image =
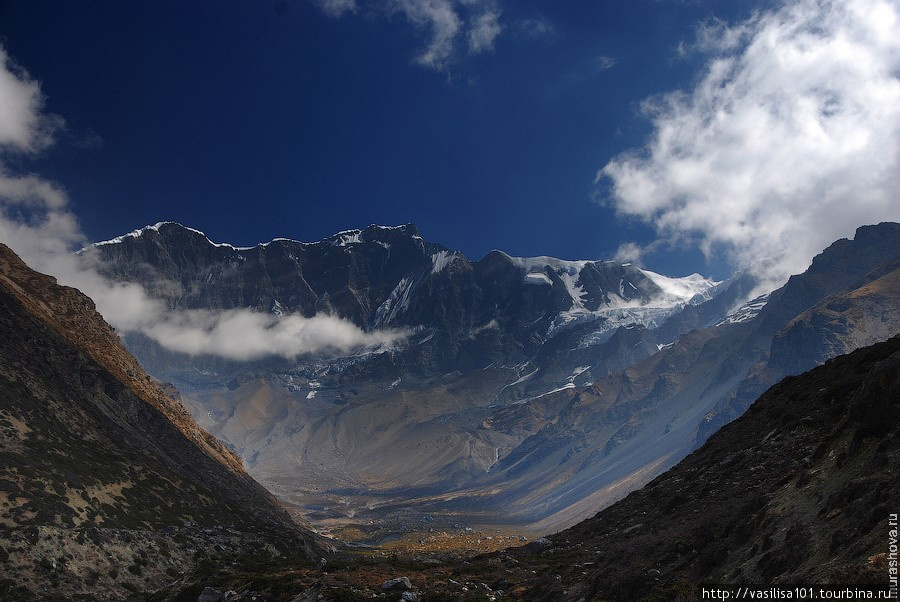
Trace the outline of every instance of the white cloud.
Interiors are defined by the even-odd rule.
[[[620,245],[613,258],[613,261],[624,263],[631,263],[639,265],[643,262],[642,261],[644,250],[641,246],[633,242],[627,242]]]
[[[38,83],[32,79],[11,60],[4,48],[0,47],[0,150],[30,153],[41,150],[51,143],[54,131],[63,124],[57,116],[42,113],[44,99]]]
[[[896,0],[797,0],[731,27],[716,21],[700,28],[696,48],[709,54],[709,60],[696,86],[688,92],[675,92],[644,102],[644,110],[653,123],[653,134],[643,149],[617,156],[601,169],[596,179],[611,184],[611,202],[621,214],[635,215],[654,225],[659,235],[668,241],[693,240],[709,255],[723,250],[737,267],[746,267],[758,260],[778,258],[768,276],[775,282],[804,269],[814,255],[837,238],[851,236],[858,225],[900,218],[900,7]]]
[[[499,22],[501,12],[497,0],[392,0],[393,11],[400,13],[418,29],[429,32],[430,39],[426,47],[415,58],[416,62],[424,67],[445,71],[456,58],[458,41],[462,36],[467,39],[469,53],[474,55],[493,49],[495,40],[503,30]]]
[[[500,12],[496,10],[489,9],[473,18],[468,35],[470,52],[474,54],[484,51],[493,49],[494,40],[500,35],[502,28],[499,23]]]
[[[247,310],[232,310],[220,312],[195,310],[164,314],[163,318],[141,326],[139,330],[170,349],[193,355],[210,354],[238,360],[245,360],[274,355],[290,358],[309,352],[345,353],[364,347],[368,348],[389,347],[405,334],[395,330],[364,332],[349,321],[328,315],[318,315],[310,318],[294,315],[280,317]]]
[[[4,49],[0,46],[0,154],[0,239],[13,248],[31,256],[42,257],[61,252],[84,241],[73,215],[66,210],[67,199],[64,191],[52,183],[32,174],[11,172],[6,160],[9,155],[35,153],[51,144],[54,130],[62,124],[58,117],[43,113],[44,100],[39,84],[13,62]]]
[[[454,50],[455,40],[463,24],[452,0],[395,0],[394,5],[396,10],[402,13],[416,28],[430,30],[430,40],[426,48],[417,55],[416,61],[423,66],[440,70],[447,67]]]
[[[405,333],[395,330],[366,332],[346,320],[327,315],[278,317],[242,309],[222,312],[169,310],[161,300],[151,298],[139,284],[114,282],[100,275],[89,257],[72,253],[87,242],[76,218],[68,209],[68,199],[61,188],[35,175],[10,173],[0,153],[0,241],[9,246],[34,269],[54,276],[63,284],[75,287],[91,297],[106,320],[120,331],[142,332],[170,350],[191,354],[210,354],[238,360],[245,360],[275,355],[291,358],[306,353],[345,353],[361,348],[386,347],[405,337]],[[52,144],[52,128],[48,127],[39,86],[20,69],[12,66],[0,47],[0,145],[5,152],[32,153]],[[50,123],[59,123],[57,118],[50,116]]]

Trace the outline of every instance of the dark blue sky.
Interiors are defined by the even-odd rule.
[[[67,124],[57,143],[37,157],[19,158],[17,167],[38,173],[63,185],[86,234],[94,240],[106,239],[150,223],[171,219],[205,231],[213,240],[247,245],[281,236],[313,241],[345,228],[416,222],[424,237],[479,258],[494,247],[516,255],[551,255],[569,259],[611,257],[622,242],[652,240],[653,230],[598,203],[594,176],[612,157],[642,144],[650,129],[638,106],[648,96],[692,85],[702,58],[680,58],[678,45],[692,42],[697,24],[714,17],[731,21],[747,16],[756,3],[732,0],[640,0],[589,2],[507,1],[499,5],[501,31],[490,50],[472,55],[461,44],[445,68],[435,69],[415,63],[431,34],[375,1],[337,19],[306,0],[212,0],[155,2],[0,0],[0,35],[9,54],[42,85],[48,112],[61,116]],[[647,258],[648,267],[677,276],[696,270],[722,277],[727,267],[716,261],[710,266],[696,250],[658,253]]]

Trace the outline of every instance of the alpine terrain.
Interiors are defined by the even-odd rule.
[[[838,240],[814,259],[809,269],[763,297],[751,273],[716,282],[697,275],[674,279],[629,265],[605,261],[568,261],[547,257],[517,258],[496,250],[477,261],[422,238],[413,225],[345,231],[311,244],[281,238],[249,248],[213,242],[197,230],[166,221],[84,249],[79,253],[110,279],[138,283],[172,310],[252,310],[272,317],[336,315],[371,333],[400,333],[389,341],[348,352],[243,360],[172,352],[145,335],[130,333],[124,342],[153,376],[176,385],[195,420],[243,459],[250,474],[322,529],[344,538],[378,541],[402,531],[416,531],[427,540],[430,530],[501,524],[544,533],[570,526],[646,484],[701,445],[714,432],[743,413],[757,396],[787,375],[800,373],[834,356],[884,339],[900,331],[899,224],[887,223],[859,228],[853,240]]]
[[[238,553],[305,562],[318,560],[323,550],[313,535],[293,522],[272,496],[246,474],[238,457],[197,426],[170,390],[148,375],[122,346],[117,335],[95,311],[93,302],[75,289],[57,285],[53,278],[32,271],[6,246],[0,245],[0,532],[0,599],[120,599],[140,591],[151,591],[173,581],[200,561],[221,559]]]
[[[241,567],[199,567],[166,591],[169,600],[203,583],[218,591],[241,590],[251,577],[255,595],[275,600],[398,598],[403,589],[409,590],[403,599],[448,600],[606,601],[723,599],[722,586],[731,584],[731,599],[750,588],[755,599],[798,599],[798,587],[806,598],[876,599],[877,593],[860,586],[877,587],[887,594],[890,583],[890,527],[896,529],[896,501],[900,495],[900,411],[900,336],[834,359],[800,376],[786,378],[759,398],[744,415],[716,433],[699,449],[640,490],[571,528],[520,547],[458,561],[423,551],[402,558],[356,558],[351,562],[329,561],[327,572],[311,585],[308,573],[284,563]],[[382,589],[379,584],[391,584],[399,566],[407,580],[394,591]]]

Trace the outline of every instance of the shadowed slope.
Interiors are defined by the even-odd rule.
[[[551,537],[553,546],[528,561],[546,575],[561,574],[561,580],[540,579],[533,591],[534,599],[640,599],[648,597],[671,599],[694,583],[829,583],[888,582],[884,559],[888,518],[900,496],[900,410],[900,336],[831,361],[801,376],[787,378],[764,394],[743,416],[720,430],[700,449],[637,492],[585,522]]]
[[[94,310],[93,303],[77,290],[57,285],[52,278],[33,272],[6,247],[0,245],[0,480],[0,540],[3,574],[10,577],[0,589],[19,598],[33,595],[63,597],[88,593],[93,597],[122,597],[126,589],[139,590],[158,587],[198,559],[243,551],[310,558],[318,554],[317,544],[277,506],[274,498],[244,472],[238,459],[195,424],[177,401],[165,395],[120,344],[117,335]]]

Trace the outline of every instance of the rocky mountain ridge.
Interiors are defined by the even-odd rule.
[[[117,335],[95,311],[92,301],[74,289],[58,286],[53,278],[31,271],[11,250],[0,244],[0,330],[0,508],[0,561],[4,578],[0,583],[0,595],[13,599],[90,597],[117,599],[169,583],[202,558],[219,558],[250,548],[266,555],[313,560],[321,554],[320,545],[310,533],[293,522],[272,496],[248,476],[237,457],[199,427],[175,398],[168,396],[122,346]]]
[[[472,520],[523,522],[546,532],[570,525],[650,481],[744,411],[756,396],[793,370],[884,338],[899,330],[892,311],[900,291],[893,285],[891,259],[900,255],[900,225],[862,226],[853,240],[838,241],[814,260],[809,269],[766,298],[742,305],[757,284],[747,273],[718,284],[695,277],[675,281],[625,265],[608,262],[568,262],[551,258],[514,258],[496,250],[477,262],[424,240],[412,226],[348,231],[315,244],[280,240],[246,249],[211,243],[200,232],[165,223],[87,250],[111,278],[140,283],[174,308],[230,308],[241,302],[259,311],[315,311],[327,301],[331,310],[365,328],[400,324],[414,332],[405,345],[389,351],[351,356],[261,360],[242,364],[211,358],[174,355],[142,336],[126,337],[129,347],[151,371],[177,383],[197,421],[239,452],[254,476],[327,528],[359,527],[394,513],[430,519],[462,512]],[[794,345],[802,314],[837,294],[856,318],[815,322],[820,343]],[[836,339],[830,333],[839,322],[846,330]],[[881,284],[859,288],[867,277]]]
[[[153,296],[165,300],[171,308],[225,310],[243,307],[268,313],[310,316],[323,312],[335,314],[365,328],[406,327],[422,330],[422,335],[411,342],[429,347],[432,360],[417,367],[423,372],[484,367],[483,357],[500,354],[505,359],[527,359],[543,342],[559,332],[587,322],[595,324],[591,332],[610,331],[623,324],[657,325],[681,308],[708,299],[717,283],[696,275],[674,280],[627,264],[597,261],[565,261],[548,257],[516,258],[495,250],[479,261],[470,261],[461,253],[424,240],[412,224],[398,227],[371,226],[362,230],[349,230],[311,244],[281,238],[249,248],[212,242],[199,231],[167,221],[82,249],[82,256],[98,260],[100,271],[118,280],[141,283]]]

